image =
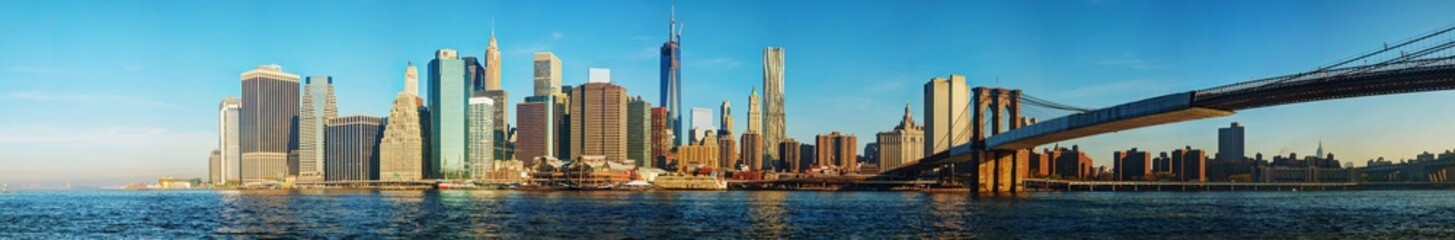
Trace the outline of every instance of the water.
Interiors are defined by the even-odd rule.
[[[1254,192],[1154,193],[1033,193],[1012,197],[973,197],[960,193],[881,192],[795,192],[747,191],[709,192],[551,192],[459,191],[21,191],[0,195],[0,238],[204,238],[227,237],[266,238],[415,238],[572,238],[615,239],[626,238],[820,238],[835,237],[866,238],[1033,238],[1056,237],[1087,238],[1273,238],[1296,237],[1327,238],[1412,237],[1455,238],[1455,191]]]

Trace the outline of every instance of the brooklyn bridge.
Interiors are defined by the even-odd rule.
[[[953,121],[970,121],[963,128],[950,130],[948,135],[925,140],[951,144],[948,150],[931,153],[917,162],[886,171],[867,180],[875,181],[898,180],[906,181],[931,179],[960,184],[979,192],[1023,192],[1028,169],[1028,156],[1032,148],[1045,144],[1131,129],[1232,115],[1238,112],[1265,107],[1338,99],[1455,89],[1455,25],[1420,35],[1303,72],[1183,92],[1177,92],[1102,108],[1091,109],[1058,103],[1033,96],[1016,89],[981,87],[970,88],[969,104],[948,104],[959,109],[926,109],[932,111],[948,111],[969,117]],[[1071,111],[1069,115],[1043,120],[1022,116],[1022,106]]]

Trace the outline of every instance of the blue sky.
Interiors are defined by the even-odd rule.
[[[530,53],[551,50],[564,61],[566,85],[584,83],[588,67],[611,68],[615,82],[659,105],[657,49],[667,36],[669,1],[619,1],[8,1],[0,2],[0,138],[0,181],[20,185],[54,186],[66,180],[97,185],[152,181],[158,176],[205,177],[207,152],[216,147],[216,107],[221,97],[239,95],[239,74],[261,64],[279,64],[296,75],[334,75],[341,114],[386,115],[393,95],[402,89],[403,68],[408,60],[422,66],[438,48],[453,48],[468,56],[482,56],[494,21],[502,50],[504,86],[515,104],[530,91]],[[712,107],[730,99],[741,131],[749,90],[761,85],[761,52],[766,45],[786,48],[786,83],[789,136],[803,140],[834,129],[858,135],[861,143],[871,142],[874,133],[894,127],[906,102],[922,122],[922,84],[930,78],[955,73],[967,75],[972,85],[1017,88],[1037,97],[1085,107],[1101,107],[1159,95],[1308,70],[1455,22],[1455,2],[1445,1],[848,1],[679,1],[677,16],[684,24],[683,102],[686,107]],[[1362,162],[1380,156],[1395,159],[1452,148],[1455,112],[1448,109],[1455,94],[1442,92],[1348,99],[1250,110],[1233,116],[1121,132],[1060,143],[1081,145],[1100,164],[1109,164],[1112,151],[1135,147],[1161,152],[1186,145],[1216,151],[1216,129],[1236,120],[1247,126],[1248,152],[1312,154],[1318,141],[1341,159]],[[1027,109],[1027,115],[1048,118],[1065,113]]]

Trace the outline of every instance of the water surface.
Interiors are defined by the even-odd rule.
[[[1455,238],[1455,191],[1242,192],[1112,193],[1032,193],[1009,197],[974,197],[961,193],[880,192],[788,192],[766,191],[683,192],[368,191],[93,191],[20,191],[0,196],[0,238],[155,238],[262,237],[404,238],[417,236],[436,238],[696,238],[822,238],[834,236],[857,238],[1031,238],[1054,237],[1091,238],[1150,238],[1183,237],[1231,238],[1336,237],[1406,237]]]

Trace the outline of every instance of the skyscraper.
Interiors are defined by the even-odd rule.
[[[501,90],[501,67],[500,54],[494,30],[492,30],[484,57],[485,62],[484,79],[485,83],[484,90],[490,91],[495,90]],[[503,101],[497,101],[498,105],[504,105]]]
[[[929,156],[949,149],[954,146],[966,143],[970,140],[970,124],[968,107],[969,101],[968,90],[964,76],[952,74],[949,78],[934,78],[924,85],[924,99],[926,119],[925,128],[925,134],[924,155]]]
[[[460,57],[464,67],[469,97],[474,95],[473,94],[484,91],[486,86],[485,67],[480,62],[478,58],[470,56]]]
[[[906,104],[904,116],[899,124],[893,130],[878,133],[877,137],[878,153],[878,160],[880,164],[881,173],[887,171],[903,166],[912,164],[918,161],[924,157],[924,132],[921,126],[914,122],[909,104]]]
[[[1222,161],[1239,161],[1243,159],[1245,155],[1244,128],[1235,121],[1228,128],[1218,128],[1218,152],[1216,156],[1217,160]],[[1320,149],[1321,151],[1321,142]]]
[[[326,146],[320,150],[326,151],[322,176],[328,181],[349,180],[378,180],[380,176],[380,152],[379,145],[385,126],[384,120],[374,116],[359,115],[336,118],[332,118],[327,121],[325,138]]]
[[[495,102],[490,97],[472,97],[469,102],[469,107],[468,142],[467,151],[469,155],[467,161],[471,178],[478,179],[484,177],[484,173],[494,169],[495,156],[494,151],[496,147],[495,140],[495,131],[493,122],[494,118],[492,115],[495,110]]]
[[[760,101],[755,87],[750,94],[748,102],[747,124],[745,132],[761,133],[762,122],[762,117],[760,109]]]
[[[687,126],[682,126],[681,83],[681,69],[680,28],[675,19],[675,4],[672,9],[669,25],[669,40],[663,44],[660,50],[660,73],[661,103],[668,111],[668,117],[674,136],[678,136],[673,145],[679,146],[683,145],[682,136],[687,136],[684,132]]]
[[[627,106],[627,158],[636,161],[637,166],[642,167],[649,167],[652,160],[653,146],[652,138],[653,134],[651,125],[653,121],[651,111],[652,109],[651,104],[639,96],[629,99]]]
[[[721,105],[719,112],[720,116],[719,125],[720,123],[719,129],[720,135],[727,135],[731,138],[734,125],[733,120],[731,113],[731,106],[729,100],[724,100]]]
[[[846,171],[851,172],[857,170],[857,143],[855,135],[844,135],[837,131],[827,134],[821,134],[816,136],[816,144],[818,148],[817,163],[821,165],[830,165],[838,167]]]
[[[443,179],[462,179],[468,177],[465,159],[468,155],[467,150],[467,99],[470,93],[464,62],[458,58],[456,51],[451,49],[441,49],[436,52],[436,58],[430,62],[429,96],[430,120],[430,161],[428,173],[430,178]]]
[[[397,94],[393,102],[385,129],[379,146],[380,165],[378,169],[380,180],[410,181],[424,178],[424,170],[423,163],[426,159],[426,147],[425,128],[427,115],[422,114],[424,102],[417,94],[417,69],[411,64],[406,68],[405,81],[405,90]]]
[[[339,117],[336,102],[331,76],[310,76],[305,79],[304,93],[302,101],[300,121],[299,176],[299,181],[319,181],[324,179],[325,151],[325,135],[327,120]]]
[[[562,61],[550,52],[536,52],[533,57],[534,61],[534,96],[541,96],[556,95],[561,92],[562,84]],[[518,122],[516,124],[524,124]]]
[[[561,107],[557,104],[554,95],[527,97],[525,101],[517,105],[517,122],[516,157],[529,165],[533,165],[537,157],[546,157],[555,158],[557,149],[556,144],[556,127],[560,120],[556,108]]]
[[[763,144],[768,147],[767,152],[774,155],[765,159],[765,161],[778,162],[779,158],[777,149],[779,142],[786,138],[786,130],[784,90],[784,49],[779,47],[768,47],[764,49],[763,60],[763,78],[764,96],[763,109],[766,113],[763,117],[762,128]]]
[[[240,143],[240,129],[241,99],[229,96],[223,99],[219,106],[219,160],[219,180],[213,184],[226,184],[227,181],[240,181],[240,162],[241,158]]]
[[[298,133],[297,122],[299,115],[299,75],[284,72],[279,65],[263,65],[241,74],[242,90],[242,106],[240,122],[241,173],[243,182],[282,181],[287,177],[289,170],[287,165],[290,151],[295,151],[298,146]]]
[[[627,108],[628,98],[626,89],[608,82],[601,82],[597,80],[593,81],[572,89],[570,109],[570,159],[579,159],[582,155],[595,156],[605,156],[607,161],[624,162],[627,158],[628,129]]]

